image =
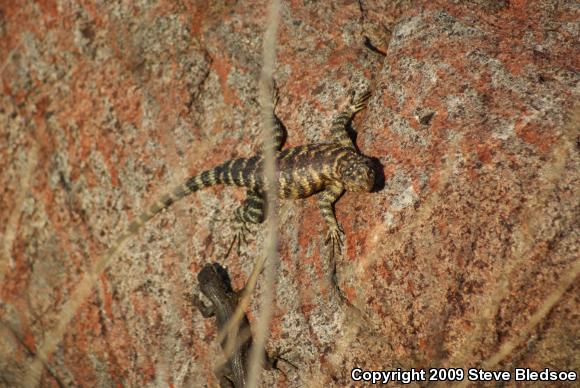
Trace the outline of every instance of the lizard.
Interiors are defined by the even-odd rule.
[[[283,199],[295,199],[318,195],[319,208],[329,230],[325,241],[332,243],[332,253],[337,247],[339,254],[343,244],[344,233],[335,216],[333,206],[344,191],[357,192],[370,192],[374,186],[375,174],[371,159],[358,152],[347,131],[348,126],[355,114],[365,107],[371,93],[367,92],[356,98],[353,92],[347,107],[333,118],[330,130],[331,134],[330,141],[293,147],[282,150],[285,134],[283,125],[274,113],[274,144],[278,184],[278,198]],[[236,225],[240,225],[232,243],[238,240],[238,253],[240,243],[248,230],[248,224],[261,224],[265,218],[265,205],[264,178],[262,173],[264,161],[262,154],[233,159],[188,178],[185,182],[164,195],[130,223],[128,229],[116,241],[111,251],[115,250],[126,239],[137,232],[144,224],[156,215],[176,202],[190,194],[214,185],[239,186],[247,188],[247,196],[243,204],[236,209],[234,220]]]
[[[215,316],[218,330],[222,329],[231,318],[236,310],[241,293],[233,290],[226,270],[216,262],[205,265],[197,275],[200,290],[211,303],[210,305],[205,305],[197,295],[193,293],[192,302],[199,310],[204,318]],[[251,327],[247,317],[244,313],[239,323],[229,334],[228,332],[221,344],[228,360],[216,369],[215,373],[220,383],[220,387],[232,387],[239,388],[247,386],[248,361],[252,344]],[[294,367],[295,365],[280,356],[272,357],[265,354],[266,367],[277,369],[277,360],[284,360]]]

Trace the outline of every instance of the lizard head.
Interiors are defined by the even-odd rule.
[[[221,288],[225,291],[232,291],[230,280],[226,270],[222,266],[217,263],[209,263],[211,264],[206,264],[198,274],[197,278],[199,283],[202,290],[208,286],[213,287],[217,287]]]
[[[372,166],[371,159],[362,155],[353,153],[349,153],[339,160],[338,167],[338,174],[347,191],[359,192],[364,191],[371,191],[375,182],[375,172]]]

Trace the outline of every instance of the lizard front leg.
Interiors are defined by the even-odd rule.
[[[336,219],[334,212],[333,205],[344,191],[343,185],[333,183],[325,188],[325,190],[321,192],[318,199],[320,210],[325,221],[329,228],[329,231],[327,237],[326,242],[331,242],[333,252],[337,246],[340,255],[343,242],[342,239],[344,234]]]
[[[348,134],[347,127],[349,123],[357,112],[363,109],[366,105],[367,100],[370,98],[370,92],[365,92],[356,99],[353,93],[350,102],[346,109],[335,116],[331,125],[331,135],[334,141],[342,145],[342,146],[354,148],[354,144]]]
[[[200,312],[204,318],[209,318],[214,316],[215,314],[215,310],[214,306],[210,304],[210,305],[205,304],[199,297],[199,296],[195,294],[193,295],[192,296],[192,305],[196,307]]]
[[[336,263],[334,253],[336,248],[338,248],[339,255],[341,252],[344,233],[337,221],[333,209],[333,205],[340,196],[344,190],[343,186],[337,183],[334,183],[326,187],[319,197],[319,205],[323,216],[329,228],[329,231],[326,240],[327,244],[330,240],[331,246],[331,255],[330,259],[331,273],[331,283],[337,291],[339,296],[343,301],[347,301],[338,284]]]

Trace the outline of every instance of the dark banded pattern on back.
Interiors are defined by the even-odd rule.
[[[281,122],[275,117],[274,135],[272,145],[276,151],[278,194],[279,198],[304,198],[320,192],[319,201],[322,214],[329,228],[329,236],[333,244],[341,243],[342,233],[334,215],[332,204],[337,200],[344,190],[358,192],[371,190],[375,175],[367,158],[358,153],[348,134],[347,127],[355,113],[363,109],[370,95],[366,93],[356,98],[352,98],[349,105],[334,117],[330,130],[332,137],[328,143],[309,144],[280,151],[285,137]],[[263,191],[264,179],[262,175],[263,159],[260,153],[254,157],[233,159],[190,178],[154,203],[131,223],[127,231],[118,238],[113,246],[112,251],[121,246],[121,242],[138,231],[140,227],[157,214],[191,193],[217,184],[241,186],[248,188],[247,199],[236,212],[236,219],[244,223],[260,223],[264,221],[266,203]]]
[[[335,173],[337,168],[337,163],[346,156],[354,152],[352,148],[339,145],[335,143],[323,143],[295,147],[277,152],[278,176],[279,190],[278,194],[280,198],[305,198],[322,190],[329,181],[340,179]],[[203,172],[186,180],[184,184],[177,187],[171,192],[166,194],[158,201],[152,205],[134,221],[130,224],[129,231],[134,232],[147,221],[185,196],[204,188],[220,184],[246,187],[250,189],[263,187],[262,167],[264,162],[261,156],[254,156],[249,158],[232,159],[214,168]]]
[[[296,147],[286,150],[281,151],[278,155],[279,179],[279,197],[283,199],[288,198],[304,198],[321,191],[329,182],[341,179],[336,175],[336,160],[343,156],[354,152],[352,148],[342,146],[335,143],[323,143]]]

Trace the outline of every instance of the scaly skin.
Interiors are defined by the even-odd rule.
[[[357,99],[352,99],[346,109],[334,117],[331,128],[332,139],[328,142],[299,146],[282,150],[284,134],[282,126],[276,117],[275,122],[274,144],[277,165],[278,197],[284,199],[304,198],[316,194],[322,214],[329,229],[326,241],[331,241],[333,248],[341,249],[343,233],[334,215],[333,204],[344,191],[360,192],[372,190],[375,179],[375,173],[371,166],[370,158],[364,156],[357,152],[347,132],[347,126],[357,112],[363,109],[371,94],[365,93]],[[235,219],[240,227],[236,235],[239,244],[244,238],[244,232],[248,230],[247,224],[263,223],[265,216],[265,204],[264,181],[262,171],[264,162],[261,154],[252,157],[233,159],[190,178],[171,192],[165,195],[131,223],[127,231],[117,240],[117,244],[134,234],[149,220],[161,211],[189,194],[208,187],[220,184],[247,187],[247,198],[235,213]]]
[[[198,274],[198,279],[200,290],[210,301],[211,305],[205,305],[197,296],[193,296],[193,304],[199,309],[203,316],[207,318],[215,316],[218,330],[222,329],[235,312],[238,303],[239,295],[232,289],[226,270],[217,263],[206,264]],[[247,361],[252,341],[249,321],[244,314],[235,332],[234,339],[235,345],[226,363],[215,370],[216,376],[220,382],[220,387],[231,387],[232,385],[236,388],[245,387],[247,380]],[[229,338],[227,335],[222,344],[224,349]]]
[[[197,307],[205,318],[216,317],[217,328],[220,332],[235,313],[240,298],[241,292],[237,292],[232,289],[229,277],[226,270],[217,263],[205,264],[198,274],[199,289],[210,301],[211,305],[205,305],[195,293],[192,299],[193,305]],[[224,388],[229,387],[242,388],[246,386],[248,373],[248,363],[252,345],[251,327],[247,316],[243,314],[239,323],[233,330],[227,333],[221,345],[225,352],[228,346],[233,346],[226,362],[215,370],[216,376],[220,382],[220,387]],[[265,353],[263,367],[280,370],[277,365],[279,360],[286,361],[289,365],[296,367],[292,362],[282,358],[280,354],[272,355]],[[227,343],[232,339],[232,344]]]

